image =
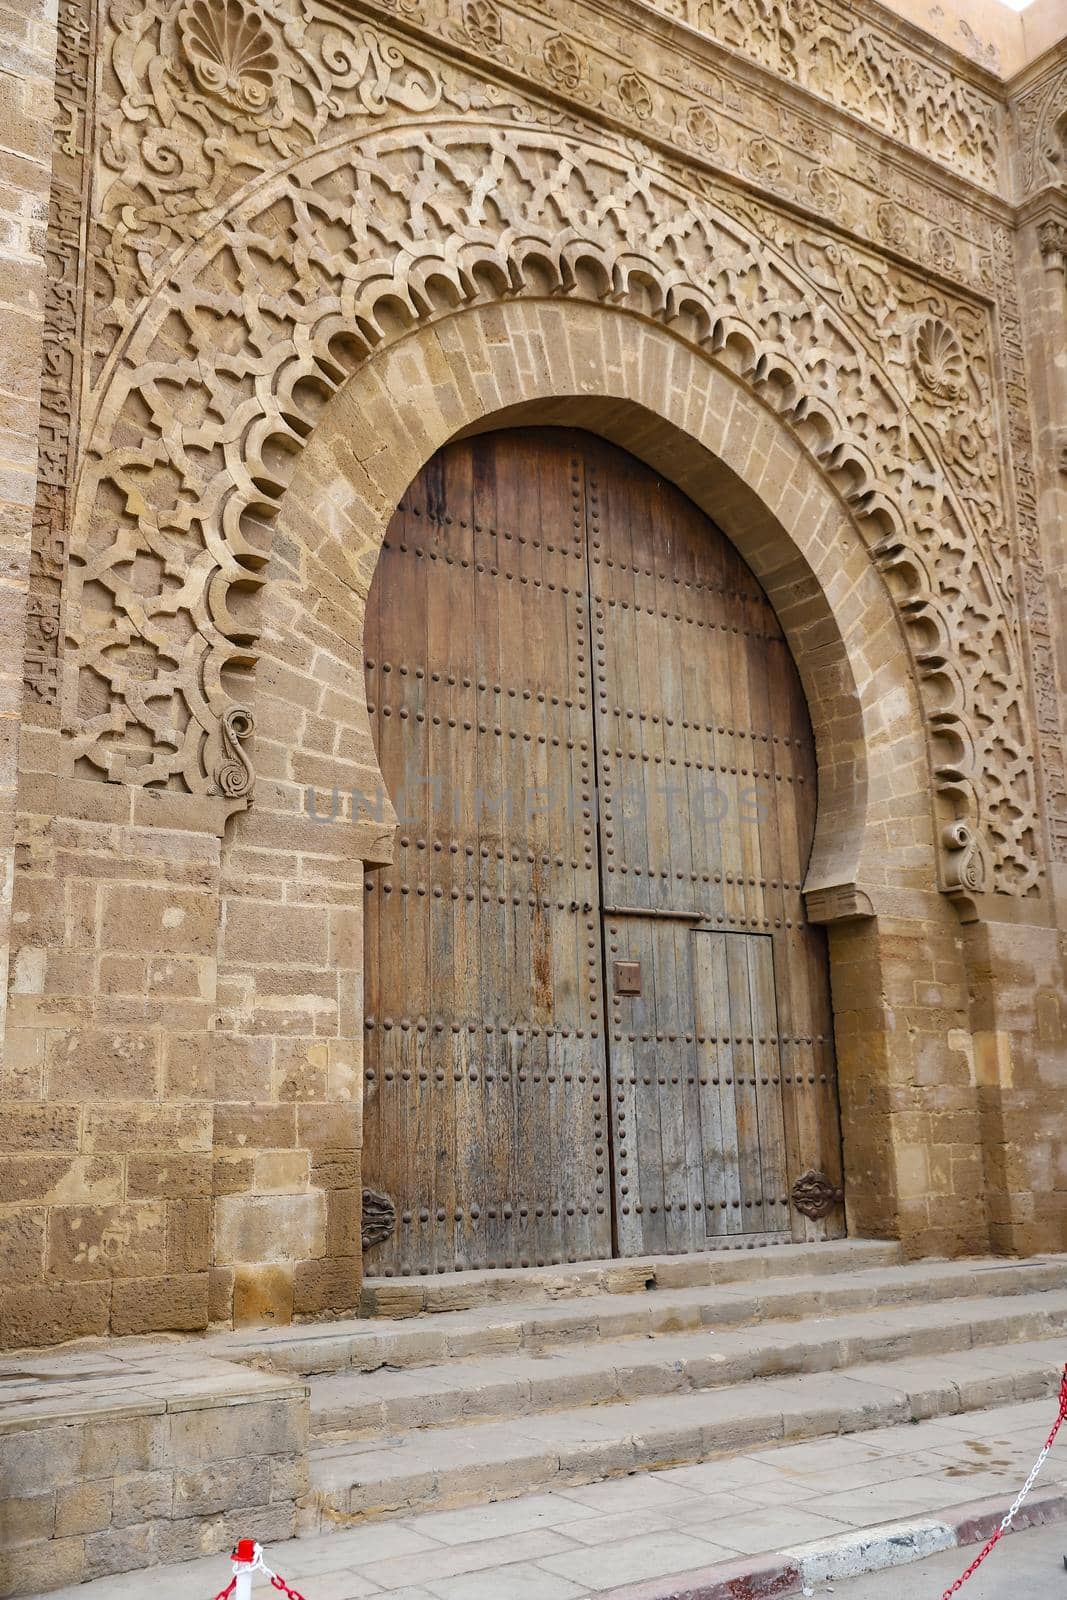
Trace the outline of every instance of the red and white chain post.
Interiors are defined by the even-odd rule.
[[[232,1554],[232,1565],[233,1575],[229,1584],[215,1596],[213,1600],[252,1600],[252,1581],[254,1573],[261,1572],[270,1582],[272,1587],[284,1594],[288,1600],[304,1600],[303,1596],[265,1564],[261,1546],[253,1540],[239,1540]]]
[[[1050,1452],[1060,1430],[1067,1417],[1067,1367],[1065,1367],[1060,1389],[1058,1417],[1021,1490],[996,1531],[964,1573],[942,1594],[942,1600],[948,1600],[956,1594],[984,1561],[996,1545],[1011,1528],[1018,1513],[1029,1494]]]

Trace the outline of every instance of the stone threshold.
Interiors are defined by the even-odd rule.
[[[838,1240],[737,1246],[701,1252],[592,1260],[541,1267],[466,1270],[432,1276],[365,1278],[361,1293],[360,1311],[364,1317],[402,1318],[532,1300],[554,1300],[703,1286],[786,1276],[847,1273],[867,1267],[895,1265],[903,1261],[901,1247],[894,1241],[847,1238]]]

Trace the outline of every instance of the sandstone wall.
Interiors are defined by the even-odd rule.
[[[362,881],[391,851],[392,809],[379,789],[360,668],[363,606],[388,517],[415,471],[457,429],[525,419],[591,426],[669,473],[733,538],[775,601],[809,695],[820,763],[820,823],[807,887],[810,914],[829,926],[851,1231],[902,1238],[912,1254],[1067,1248],[1067,1174],[1055,1132],[1063,1085],[1067,843],[1063,348],[1067,57],[1059,46],[1009,81],[872,4],[764,9],[740,0],[522,6],[482,0],[389,1],[369,17],[317,0],[231,0],[240,33],[223,38],[208,0],[61,1],[57,52],[44,19],[10,20],[4,306],[12,332],[4,538],[22,542],[2,579],[23,676],[10,1002],[2,1074],[0,1342],[338,1313],[360,1292]],[[46,297],[41,269],[49,158],[35,114],[56,61]],[[369,803],[328,826],[334,791]]]
[[[0,683],[2,687],[0,765],[0,937],[0,1042],[4,1031],[15,853],[15,823],[20,721],[32,520],[38,468],[38,430],[47,293],[46,244],[49,198],[52,185],[52,120],[56,38],[48,5],[38,4],[4,12],[0,25],[0,89],[3,95],[0,134],[3,168],[0,309],[3,479],[0,485],[0,637]]]

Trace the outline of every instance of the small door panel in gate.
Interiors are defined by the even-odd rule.
[[[616,1202],[619,1248],[623,1254],[702,1249],[711,1241],[788,1240],[790,1223],[781,1076],[775,1003],[772,940],[766,936],[723,933],[694,927],[687,917],[614,911],[605,912],[607,955],[613,973],[611,1059]]]
[[[753,1233],[789,1236],[790,1222],[781,1067],[771,937],[697,930],[692,933],[693,980],[698,1074],[704,1125],[709,1135],[704,1152],[703,1178],[705,1227],[709,1237]]]
[[[702,1156],[704,1146],[700,1094],[697,1081],[690,924],[686,919],[638,912],[615,914],[605,912],[606,951],[612,990],[611,1071],[616,1209],[619,1250],[624,1254],[690,1251],[704,1247]]]

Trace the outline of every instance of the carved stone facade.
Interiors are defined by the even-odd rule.
[[[363,1247],[388,1236],[391,1203],[361,1185],[362,873],[390,859],[390,804],[326,829],[314,817],[339,791],[373,795],[379,780],[362,679],[362,614],[385,524],[414,473],[457,430],[525,416],[599,430],[668,473],[734,538],[776,606],[808,692],[820,763],[820,813],[807,885],[809,916],[829,926],[851,1231],[903,1237],[914,1253],[1067,1247],[1067,1186],[1054,1154],[1064,1082],[1067,902],[1067,346],[1067,47],[1057,46],[1007,80],[875,5],[752,0],[376,0],[61,0],[57,41],[43,50],[54,114],[46,232],[24,233],[23,308],[38,306],[44,349],[22,358],[22,432],[37,487],[12,503],[24,691],[11,793],[17,831],[8,1012],[0,1094],[7,1142],[0,1225],[17,1231],[15,1268],[0,1289],[0,1343],[239,1321],[269,1295],[275,1319],[346,1310],[357,1302]]]

